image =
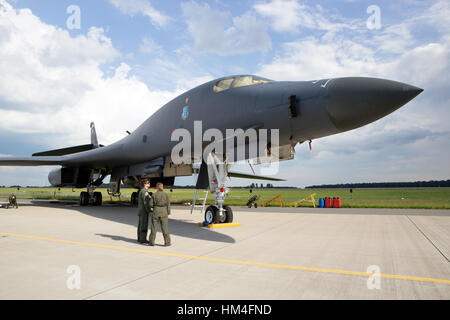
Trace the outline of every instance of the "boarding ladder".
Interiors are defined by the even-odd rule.
[[[197,207],[201,208],[201,209],[200,213],[202,214],[204,212],[207,198],[208,196],[208,189],[205,189],[204,192],[204,197],[202,198],[197,199],[201,201],[202,201],[202,205]],[[196,202],[199,189],[195,189],[194,197],[193,199],[190,213],[192,214],[196,205]]]

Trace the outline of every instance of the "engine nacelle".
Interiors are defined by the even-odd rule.
[[[91,175],[91,170],[87,168],[63,167],[61,168],[55,169],[50,172],[48,176],[48,180],[52,186],[59,187],[70,186],[78,188],[83,188],[87,186],[89,182]]]

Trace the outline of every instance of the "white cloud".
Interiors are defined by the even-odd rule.
[[[323,8],[319,5],[312,7],[302,3],[297,0],[272,0],[269,2],[259,2],[253,6],[254,10],[260,15],[269,19],[271,27],[278,32],[298,32],[299,27],[322,30],[332,30],[336,31],[349,25],[348,24],[332,22],[327,18],[323,12]]]
[[[130,74],[130,67],[124,63],[115,68],[114,76],[107,77],[100,67],[104,63],[113,61],[121,55],[113,46],[111,41],[100,28],[91,28],[86,36],[82,35],[73,37],[66,31],[44,23],[28,9],[16,10],[3,0],[0,0],[0,68],[2,72],[0,79],[0,105],[2,116],[9,120],[2,123],[2,130],[20,133],[44,133],[48,140],[39,142],[54,147],[87,143],[89,139],[89,123],[95,120],[100,143],[109,144],[124,136],[126,130],[133,130],[157,109],[179,92],[151,90],[140,80]]]
[[[167,16],[155,9],[148,0],[109,0],[110,3],[121,10],[124,13],[133,16],[138,13],[148,17],[152,23],[156,26],[164,26],[170,21],[170,17]]]
[[[199,4],[195,2],[182,3],[182,9],[189,31],[194,39],[195,49],[201,52],[215,53],[220,55],[239,54],[243,54],[258,51],[267,51],[271,46],[271,40],[266,31],[267,27],[264,23],[251,14],[247,13],[231,19],[232,24],[230,26],[230,13],[212,9],[207,3]]]
[[[440,0],[435,2],[432,6],[419,15],[410,18],[411,24],[428,24],[437,28],[442,32],[448,33],[450,30],[450,18],[449,14],[450,10],[450,2],[445,0]]]
[[[331,77],[355,75],[370,72],[374,64],[374,52],[370,49],[352,41],[341,37],[334,37],[330,39],[325,36],[321,38],[308,37],[294,42],[285,43],[283,47],[283,51],[275,57],[271,63],[262,65],[259,73],[270,78],[280,80],[310,80]]]
[[[419,46],[403,54],[397,59],[385,63],[380,66],[381,71],[390,76],[399,79],[410,82],[416,85],[436,89],[446,85],[446,83],[449,79],[450,43],[448,38],[445,42],[437,43],[430,43]]]
[[[422,179],[444,179],[450,174],[450,152],[448,123],[450,115],[448,107],[450,100],[448,85],[450,78],[450,37],[448,25],[450,6],[447,1],[441,1],[419,15],[376,32],[371,32],[356,28],[350,32],[338,33],[326,31],[315,37],[303,37],[285,44],[270,63],[262,64],[258,73],[266,77],[279,80],[307,80],[345,76],[372,76],[405,82],[426,89],[422,94],[404,107],[383,119],[357,130],[324,138],[313,144],[313,155],[303,153],[298,157],[307,157],[296,161],[298,168],[298,175],[289,179],[305,181],[303,185],[308,184],[361,181],[390,181]],[[425,26],[429,26],[438,39],[431,41],[425,41],[414,33],[415,29]],[[291,177],[289,169],[282,168],[282,174]],[[333,172],[327,172],[328,168],[332,168]]]
[[[379,32],[373,32],[366,29],[355,28],[351,31],[339,33],[325,31],[321,35],[302,37],[294,41],[284,43],[281,49],[270,63],[262,64],[259,71],[263,75],[277,79],[296,80],[305,80],[344,76],[378,76],[408,82],[420,86],[429,86],[433,81],[437,84],[431,88],[441,87],[449,77],[450,55],[450,37],[448,26],[450,11],[450,5],[445,1],[441,1],[423,12],[423,14],[390,26]],[[412,30],[428,23],[434,27],[433,31],[440,35],[438,41],[427,42],[415,37]]]
[[[43,23],[27,9],[16,11],[9,4],[2,0],[0,4],[0,68],[2,75],[0,79],[0,99],[2,103],[0,107],[21,108],[31,108],[35,110],[46,110],[72,103],[77,99],[78,93],[89,89],[89,85],[85,80],[93,76],[101,76],[101,71],[96,67],[103,63],[111,61],[119,55],[103,32],[100,28],[91,28],[86,36],[82,35],[72,38],[67,31]]]
[[[384,29],[380,32],[374,33],[374,37],[369,40],[372,42],[372,45],[376,45],[378,49],[385,52],[399,54],[411,48],[416,44],[414,38],[411,33],[410,28],[406,23],[401,23],[403,24],[398,24],[389,26]]]
[[[204,65],[198,64],[196,62],[189,53],[185,53],[177,52],[175,58],[170,58],[169,54],[159,55],[151,59],[144,65],[137,70],[141,78],[145,78],[150,87],[151,86],[181,93],[213,79],[213,76],[206,69]]]

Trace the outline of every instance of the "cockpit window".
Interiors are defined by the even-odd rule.
[[[266,83],[270,81],[272,81],[271,80],[260,78],[252,76],[238,76],[234,78],[229,78],[218,81],[214,86],[213,90],[217,93],[218,92],[226,90],[230,88],[230,86],[233,88],[241,87],[253,85]]]
[[[238,76],[240,77],[236,77],[232,85],[233,89],[234,88],[253,85],[265,83],[269,82],[269,80],[255,77],[251,76]]]
[[[220,92],[226,90],[230,88],[232,81],[233,83],[234,78],[229,78],[218,81],[216,84],[215,84],[213,89],[215,93]]]

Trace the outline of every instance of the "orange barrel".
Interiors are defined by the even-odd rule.
[[[340,208],[341,206],[341,199],[338,197],[334,198],[333,199],[333,208]]]
[[[325,208],[331,208],[332,206],[332,199],[330,197],[326,197],[325,200]]]

